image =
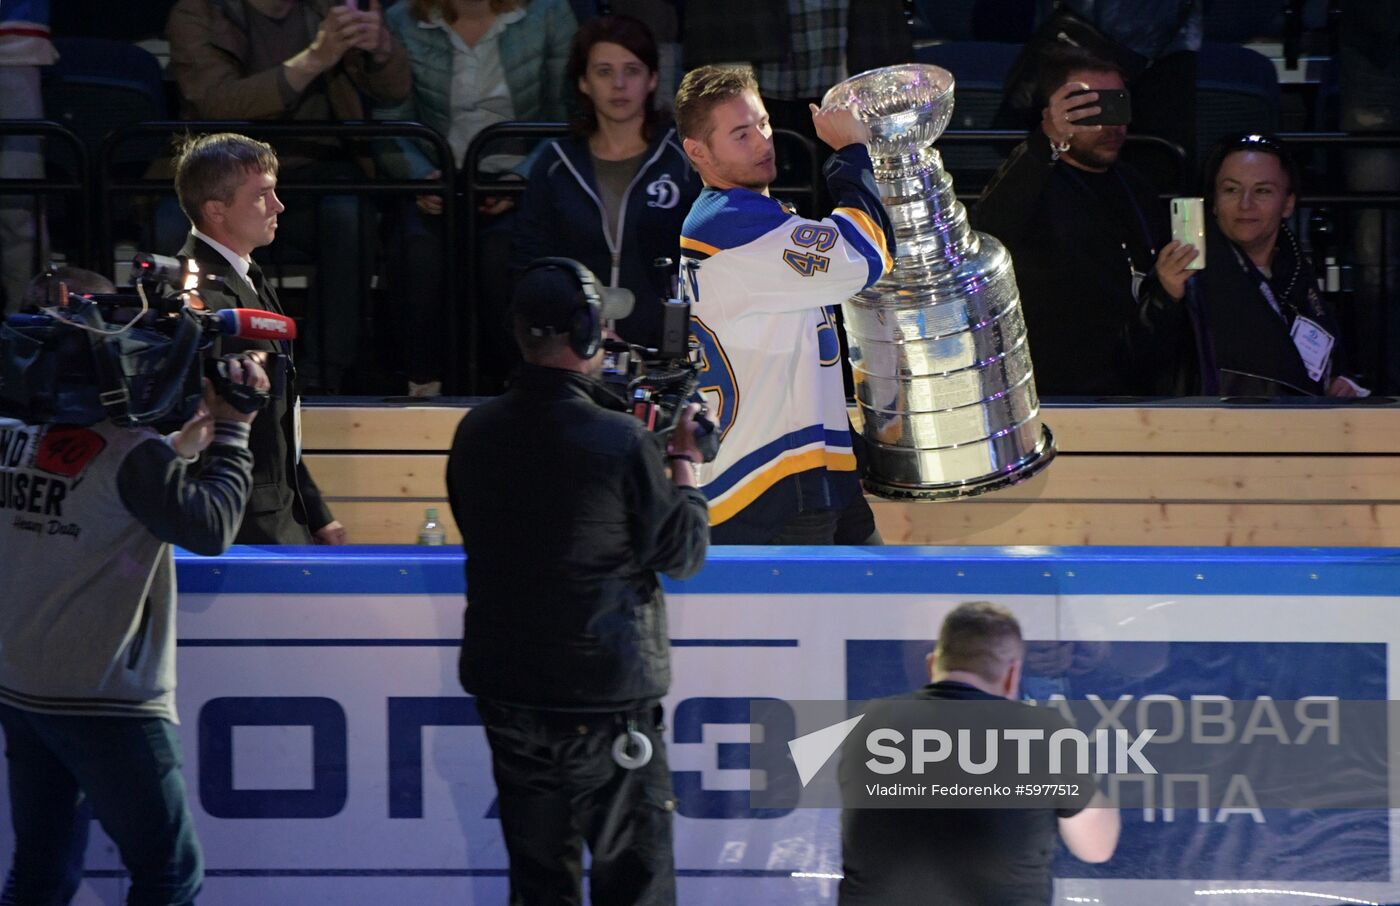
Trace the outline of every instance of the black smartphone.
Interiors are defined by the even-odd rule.
[[[1098,106],[1102,111],[1097,115],[1076,121],[1076,125],[1125,125],[1131,123],[1131,106],[1129,92],[1124,89],[1097,89],[1098,101],[1079,106]],[[1068,96],[1072,98],[1089,92],[1079,91]]]

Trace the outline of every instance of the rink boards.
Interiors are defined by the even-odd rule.
[[[698,578],[669,586],[675,681],[665,705],[677,802],[676,859],[683,904],[832,903],[841,865],[837,813],[823,810],[766,811],[749,808],[746,746],[749,699],[865,699],[921,685],[924,656],[944,612],[963,600],[991,599],[1012,607],[1033,645],[1024,690],[1032,696],[1171,697],[1385,700],[1394,680],[1388,646],[1400,637],[1400,555],[1381,549],[1031,548],[889,548],[878,549],[716,549]],[[179,699],[187,781],[209,872],[201,904],[504,903],[506,859],[496,819],[487,747],[474,708],[455,679],[464,587],[460,550],[387,547],[342,550],[241,548],[220,559],[180,556]],[[1112,862],[1091,868],[1062,854],[1057,866],[1056,902],[1167,904],[1207,897],[1217,902],[1312,902],[1400,901],[1400,886],[1390,883],[1396,837],[1387,812],[1230,812],[1155,809],[1125,813],[1123,838]],[[119,903],[124,881],[111,843],[95,832],[79,903]],[[7,861],[12,837],[5,827],[0,846]]]

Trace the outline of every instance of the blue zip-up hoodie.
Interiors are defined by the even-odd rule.
[[[667,130],[649,144],[644,161],[623,199],[621,241],[614,244],[604,222],[604,210],[587,141],[572,136],[550,142],[535,162],[521,203],[512,243],[512,268],[518,272],[539,256],[564,256],[580,261],[608,285],[631,289],[636,299],[632,315],[618,323],[619,334],[632,343],[655,347],[659,339],[662,299],[669,295],[669,277],[677,271],[676,265],[666,269],[653,267],[657,257],[679,262],[681,227],[703,185],[682,149],[673,129]]]

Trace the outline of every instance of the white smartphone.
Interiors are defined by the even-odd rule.
[[[1188,269],[1203,269],[1206,265],[1206,255],[1204,209],[1203,199],[1198,197],[1180,197],[1171,199],[1171,235],[1173,240],[1193,246],[1198,252],[1197,256],[1187,265]]]

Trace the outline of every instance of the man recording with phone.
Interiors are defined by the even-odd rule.
[[[163,374],[149,398],[172,399],[169,391],[192,388],[169,413],[156,412],[151,420],[193,413],[176,432],[165,438],[145,420],[130,428],[100,416],[137,399],[103,383],[115,375],[146,379],[152,372],[98,366],[98,337],[73,324],[55,327],[58,345],[17,355],[13,331],[0,344],[0,372],[36,381],[55,375],[60,393],[36,392],[25,401],[7,393],[0,403],[0,609],[0,723],[4,730],[15,855],[0,902],[58,904],[70,902],[82,881],[91,818],[95,817],[119,850],[130,879],[127,902],[179,906],[195,902],[204,869],[180,771],[182,756],[175,724],[176,591],[172,544],[205,555],[219,555],[232,543],[253,484],[249,429],[256,413],[242,399],[264,395],[269,383],[260,366],[242,356],[226,356],[219,366],[226,399],[207,380],[199,402],[198,358],[176,362],[178,374]],[[41,322],[58,317],[32,313],[21,317]],[[109,330],[104,341],[117,344],[121,331]],[[53,355],[52,368],[32,364]]]
[[[1040,123],[1012,153],[985,190],[972,216],[976,227],[1000,238],[1012,255],[1031,347],[1037,386],[1042,396],[1156,395],[1174,393],[1191,384],[1195,372],[1191,320],[1181,302],[1195,249],[1169,240],[1167,209],[1151,185],[1119,157],[1131,112],[1123,77],[1117,67],[1072,47],[1056,48],[1041,63],[1041,94],[1046,100]],[[1166,293],[1141,293],[1144,281],[1160,282]]]
[[[695,483],[697,405],[684,409],[666,440],[646,429],[597,378],[603,369],[603,325],[631,312],[631,292],[605,288],[590,271],[572,259],[544,258],[530,264],[517,284],[512,305],[513,332],[525,362],[509,391],[470,410],[456,431],[447,466],[448,496],[466,551],[467,599],[459,675],[465,691],[475,695],[491,749],[502,830],[510,860],[510,902],[519,906],[581,902],[582,847],[591,851],[590,900],[612,906],[662,906],[676,902],[670,825],[675,803],[662,735],[660,701],[671,683],[665,602],[657,572],[684,579],[701,569],[708,544],[707,503]]]

